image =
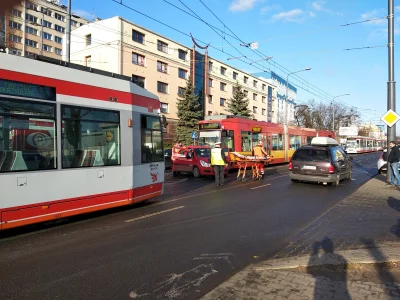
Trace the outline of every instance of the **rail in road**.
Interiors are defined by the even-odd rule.
[[[379,154],[373,153],[354,156],[353,166],[353,180],[343,180],[338,188],[313,184],[292,184],[288,176],[287,164],[268,168],[263,181],[237,182],[235,173],[229,175],[227,186],[216,188],[212,179],[195,180],[191,177],[178,177],[166,185],[166,192],[163,197],[147,204],[76,218],[58,226],[40,227],[9,233],[0,240],[0,277],[5,288],[0,289],[0,299],[23,299],[28,295],[30,299],[197,299],[249,264],[272,256],[286,246],[291,237],[351,193],[377,173],[376,164]]]

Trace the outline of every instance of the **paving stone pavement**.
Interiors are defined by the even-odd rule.
[[[400,191],[386,187],[382,177],[378,176],[370,180],[351,195],[344,199],[324,214],[292,237],[287,246],[271,259],[258,264],[249,266],[237,274],[202,298],[206,300],[213,299],[225,300],[244,299],[311,299],[315,300],[336,299],[372,300],[377,299],[400,299],[400,283],[396,283],[389,271],[382,270],[377,272],[381,279],[379,283],[366,281],[353,281],[347,279],[347,269],[336,271],[334,280],[319,271],[317,266],[359,264],[382,262],[400,262]],[[303,267],[304,272],[295,271],[299,267]]]

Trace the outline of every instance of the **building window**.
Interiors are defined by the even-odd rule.
[[[209,87],[213,87],[213,79],[209,78],[208,81],[208,85]]]
[[[234,86],[232,86],[232,93],[234,94],[236,91],[236,87]]]
[[[208,64],[208,70],[211,71],[212,71],[213,67],[213,62],[209,61]]]
[[[226,99],[222,98],[220,98],[220,106],[225,106],[225,103]]]
[[[262,110],[262,115],[266,115],[266,109],[264,107]]]
[[[257,83],[259,83],[255,80],[253,80],[253,87],[257,88]]]
[[[233,72],[233,79],[236,80],[237,80],[238,74],[239,73]]]
[[[254,94],[253,92],[253,100],[256,101],[257,101],[257,94]]]
[[[43,34],[43,38],[49,40],[53,39],[52,38],[52,35],[48,33],[44,32],[41,34]]]
[[[244,76],[244,83],[247,84],[248,82],[248,77]]]
[[[18,43],[22,43],[22,37],[16,36],[18,35],[10,34],[9,36],[9,40],[12,42]]]
[[[55,42],[61,44],[62,44],[62,38],[57,36],[55,36]]]
[[[55,28],[53,28],[57,31],[64,33],[65,32],[65,28],[56,24],[55,23]]]
[[[9,21],[9,27],[12,28],[20,30],[22,30],[22,24],[12,21]]]
[[[159,40],[157,42],[157,47],[158,51],[165,52],[163,53],[168,53],[168,44],[163,42]]]
[[[144,34],[141,33],[137,31],[133,30],[132,31],[132,40],[138,43],[143,44],[144,44]]]
[[[184,51],[180,49],[179,48],[178,53],[179,59],[186,61],[187,56],[187,52]]]
[[[43,45],[43,50],[49,52],[53,51],[52,50],[52,47],[48,45],[44,44]]]
[[[14,8],[11,10],[11,14],[18,17],[22,17],[22,13],[21,11]]]
[[[29,9],[33,10],[38,11],[38,6],[35,4],[30,2],[26,2],[26,8]]]
[[[179,68],[178,71],[178,77],[182,79],[186,79],[187,77],[187,71],[183,69]]]
[[[52,12],[51,10],[44,7],[41,7],[41,11],[44,15],[51,16]]]
[[[91,34],[89,34],[85,36],[85,40],[86,46],[88,46],[92,44],[92,39]]]
[[[225,76],[226,75],[226,71],[227,69],[226,68],[221,66],[220,70],[220,74]]]
[[[16,99],[1,98],[0,103],[0,119],[2,119],[2,124],[7,124],[6,126],[2,126],[0,135],[1,137],[0,147],[1,163],[1,172],[28,171],[46,170],[56,168],[57,143],[56,138],[56,108],[54,104],[30,101],[20,101]],[[32,86],[25,86],[25,83],[13,82],[10,85],[10,90],[14,88],[19,89],[24,93],[36,89]],[[41,127],[36,127],[29,124],[42,123]]]
[[[157,91],[161,93],[167,94],[168,92],[168,85],[167,83],[159,82],[158,80],[157,85]]]
[[[168,113],[169,111],[168,103],[165,103],[161,102],[160,105],[161,103],[161,107],[160,109],[161,113]]]
[[[262,84],[262,90],[265,91],[266,85],[264,84]]]
[[[266,97],[264,96],[262,96],[262,103],[266,103]]]
[[[60,55],[62,55],[62,49],[56,48],[55,49],[55,54]]]
[[[221,82],[220,85],[220,89],[221,91],[225,91],[226,89],[226,84]]]
[[[208,103],[212,104],[213,102],[213,96],[212,95],[208,95]]]
[[[11,48],[9,53],[13,55],[22,56],[22,51],[18,49]]]
[[[38,48],[38,43],[34,41],[29,39],[25,39],[25,44],[31,47]]]
[[[26,14],[26,20],[30,22],[37,23],[38,18],[32,15],[28,14]]]
[[[38,35],[38,30],[34,28],[27,26],[25,26],[25,29],[27,33],[34,35]]]
[[[71,20],[71,26],[77,27],[78,23],[77,21],[73,20]]]
[[[248,91],[247,90],[243,90],[243,94],[245,95],[246,98],[248,95]]]
[[[258,112],[258,108],[254,106],[253,107],[253,113],[257,113]]]
[[[168,64],[165,63],[160,61],[157,61],[157,69],[158,71],[163,73],[167,73],[168,69]]]
[[[144,66],[145,64],[145,56],[135,53],[132,53],[132,63],[137,65]]]
[[[212,111],[208,111],[208,116],[211,116],[212,115]]]
[[[139,86],[143,88],[145,88],[145,77],[138,76],[133,74],[132,77],[132,82]]]
[[[178,88],[178,95],[182,97],[183,97],[185,92],[185,88],[179,87]]]
[[[142,115],[141,118],[142,139],[141,140],[142,154],[141,162],[143,163],[160,162],[164,161],[164,157],[162,141],[162,129],[160,119],[159,117]]]
[[[62,157],[62,168],[74,168],[100,166],[107,166],[120,165],[120,112],[114,111],[95,109],[73,106],[63,106],[61,107],[62,113],[62,128],[63,128],[61,149]]]
[[[54,18],[56,18],[58,20],[65,22],[65,16],[61,15],[62,14],[55,13]]]
[[[42,23],[43,27],[51,28],[52,27],[52,23],[44,20],[42,20]]]
[[[90,67],[91,67],[91,56],[86,56],[85,59],[85,66]]]

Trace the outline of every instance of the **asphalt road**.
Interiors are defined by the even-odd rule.
[[[83,216],[63,221],[59,224],[42,225],[1,233],[0,246],[0,299],[66,299],[70,300],[77,299],[197,299],[248,265],[270,257],[286,246],[291,237],[318,217],[323,214],[369,179],[377,174],[376,162],[380,154],[373,153],[354,156],[353,167],[353,180],[343,180],[338,188],[314,184],[292,183],[288,177],[287,165],[271,167],[267,170],[265,179],[261,181],[237,182],[234,174],[229,174],[228,185],[221,188],[215,187],[211,178],[196,180],[190,177],[181,176],[177,178],[167,176],[165,196],[150,203]]]

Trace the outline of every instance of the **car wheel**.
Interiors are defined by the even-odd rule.
[[[352,169],[350,169],[347,179],[352,180]]]
[[[336,181],[332,182],[332,186],[337,187],[339,186],[340,182],[340,177],[341,176],[337,175],[335,180]]]
[[[196,166],[194,166],[193,171],[193,175],[195,179],[196,177],[196,179],[201,177],[199,168]]]

